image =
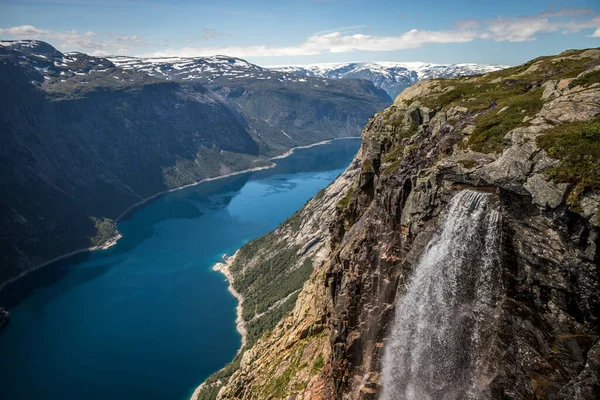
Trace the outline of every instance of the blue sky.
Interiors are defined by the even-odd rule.
[[[444,63],[467,62],[518,64],[541,55],[554,54],[570,48],[600,47],[600,0],[541,1],[535,0],[453,0],[423,1],[353,0],[250,0],[246,1],[134,0],[0,0],[0,39],[39,39],[47,41],[62,51],[80,51],[97,55],[120,54],[143,56],[194,56],[224,54],[241,57],[261,65],[306,64],[320,62],[372,61],[422,61]]]

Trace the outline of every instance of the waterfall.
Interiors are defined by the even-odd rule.
[[[493,358],[495,330],[500,318],[500,295],[502,285],[500,267],[500,214],[490,200],[490,195],[470,190],[464,190],[455,195],[452,200],[440,231],[433,237],[415,269],[403,295],[399,296],[394,320],[383,357],[381,400],[424,400],[477,399],[482,397],[482,391],[494,376]]]

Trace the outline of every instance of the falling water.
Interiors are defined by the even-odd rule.
[[[498,322],[501,282],[499,263],[500,233],[500,215],[489,199],[490,195],[470,190],[465,190],[458,193],[452,200],[441,230],[431,241],[415,270],[404,295],[398,300],[395,318],[383,359],[382,392],[380,400],[424,400],[477,399],[482,397],[482,391],[494,375],[492,357],[495,326]]]

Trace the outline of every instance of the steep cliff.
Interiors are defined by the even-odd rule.
[[[219,392],[219,398],[278,399],[377,399],[384,392],[399,394],[400,398],[436,398],[435,393],[444,393],[451,398],[530,399],[595,399],[600,395],[600,298],[600,228],[600,49],[589,49],[536,59],[521,66],[476,77],[424,81],[404,91],[391,107],[373,117],[363,132],[363,143],[357,159],[361,171],[345,184],[344,196],[324,213],[333,217],[328,229],[328,250],[299,295],[294,311],[242,356],[240,368]],[[455,282],[462,297],[458,323],[443,322],[465,330],[457,336],[470,340],[439,368],[428,365],[436,386],[413,392],[396,383],[409,379],[392,367],[392,376],[382,377],[383,363],[399,362],[390,338],[399,336],[393,323],[406,304],[407,284],[418,280],[415,271],[423,268],[423,257],[449,228],[445,228],[466,189],[484,194],[485,204],[466,207],[496,213],[497,239],[484,241],[471,233],[472,242],[455,243],[466,247],[461,264],[475,271],[468,274],[461,272]],[[324,358],[310,379],[300,365],[306,354],[293,349],[303,336],[299,328],[313,321],[319,321],[321,334],[328,332],[329,342],[319,347]],[[470,280],[480,273],[485,245],[479,258],[474,243],[493,244],[496,260],[487,287],[494,283],[493,295],[486,301],[491,309],[483,313],[467,299],[481,300]],[[409,303],[424,307],[435,303],[425,294],[411,298]],[[473,337],[474,324],[484,327],[485,337]],[[444,378],[459,373],[463,388]],[[452,337],[439,336],[431,346],[440,346]],[[455,236],[471,227],[458,225]],[[312,309],[302,317],[303,304]],[[282,368],[273,367],[286,360]]]
[[[207,380],[195,394],[197,400],[214,399],[221,390],[220,398],[229,398],[273,396],[281,398],[307,387],[314,375],[321,369],[331,353],[328,338],[325,314],[326,289],[322,284],[325,263],[329,253],[329,226],[333,221],[336,204],[343,199],[347,187],[360,171],[360,164],[356,158],[344,173],[312,199],[274,231],[243,246],[236,254],[230,268],[234,289],[243,296],[242,319],[247,330],[247,342],[233,362]]]
[[[0,84],[4,93],[0,100],[0,133],[3,141],[0,150],[0,231],[0,284],[54,257],[78,249],[105,244],[115,233],[115,220],[129,207],[160,192],[236,171],[272,165],[268,157],[280,154],[299,144],[309,144],[342,136],[357,136],[364,122],[390,99],[367,82],[361,85],[335,82],[331,90],[321,81],[320,89],[302,82],[288,83],[275,79],[267,84],[254,77],[232,82],[225,78],[212,91],[201,84],[201,79],[174,79],[116,65],[107,59],[79,53],[61,53],[48,44],[40,41],[2,41],[0,45]],[[263,107],[244,100],[248,96],[224,95],[225,90],[235,94],[241,90],[264,99]],[[310,127],[297,121],[309,119],[314,122]],[[303,127],[301,135],[299,128],[288,129],[288,125]]]

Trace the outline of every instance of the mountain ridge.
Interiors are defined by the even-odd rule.
[[[442,64],[423,62],[374,62],[323,63],[310,64],[305,66],[269,66],[274,70],[292,73],[302,76],[320,77],[334,79],[365,79],[371,81],[378,87],[383,88],[393,99],[407,87],[421,80],[440,78],[448,78],[460,76],[474,75],[491,72],[510,67],[506,65],[496,65],[471,63]]]
[[[292,148],[337,138],[358,135],[363,124],[378,108],[390,102],[389,96],[368,82],[342,82],[321,79],[318,86],[272,78],[267,81],[248,77],[233,82],[225,77],[205,82],[199,80],[167,79],[162,75],[152,76],[144,71],[122,68],[105,58],[75,52],[62,53],[44,41],[0,41],[0,80],[4,93],[0,100],[0,131],[4,140],[0,155],[1,190],[6,194],[0,200],[0,227],[5,234],[0,249],[0,283],[58,256],[83,248],[95,247],[111,239],[115,233],[115,220],[126,208],[160,192],[195,183],[204,179],[271,165],[269,158],[284,153]],[[284,74],[269,71],[272,77]]]

